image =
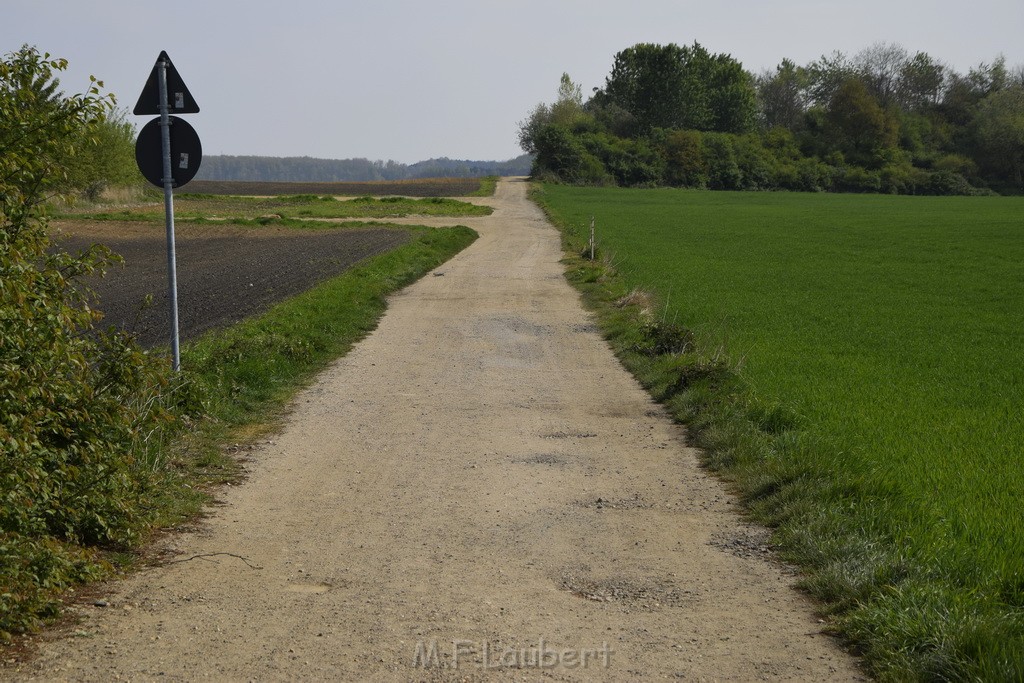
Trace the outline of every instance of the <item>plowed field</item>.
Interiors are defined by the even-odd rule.
[[[176,243],[180,338],[193,338],[211,329],[226,326],[263,311],[276,302],[299,293],[317,283],[341,273],[359,261],[401,245],[411,239],[408,232],[392,228],[303,230],[274,227],[253,228],[183,224],[176,225]],[[87,283],[99,296],[99,309],[105,313],[104,322],[135,332],[144,347],[169,343],[169,327],[166,242],[164,226],[150,223],[77,221],[56,223],[62,233],[58,242],[68,250],[83,249],[94,243],[104,244],[123,257],[126,263],[112,267],[105,278],[90,278]],[[143,307],[145,296],[152,295],[152,305]]]

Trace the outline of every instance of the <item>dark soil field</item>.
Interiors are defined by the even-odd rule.
[[[303,230],[275,227],[212,226],[183,223],[176,225],[176,246],[179,311],[179,332],[182,340],[193,338],[213,328],[224,327],[266,310],[279,300],[298,294],[319,282],[342,273],[360,260],[400,246],[410,239],[410,234],[400,229],[378,228]],[[100,309],[106,314],[102,326],[113,325],[134,332],[145,347],[170,343],[165,226],[151,223],[80,221],[62,221],[54,224],[61,232],[57,243],[71,252],[100,242],[124,258],[124,265],[114,265],[104,278],[89,278],[86,284],[98,293]],[[144,308],[145,295],[152,295],[152,304]]]
[[[191,181],[183,192],[201,194],[253,195],[259,196],[297,194],[313,194],[323,196],[381,196],[396,195],[418,197],[446,197],[467,196],[481,189],[480,178],[429,178],[394,181],[368,182],[262,182],[197,180]]]

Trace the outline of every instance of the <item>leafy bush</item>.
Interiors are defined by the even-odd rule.
[[[83,130],[81,138],[74,143],[75,154],[64,162],[67,168],[66,191],[81,195],[91,201],[97,201],[104,190],[112,186],[142,185],[143,180],[135,159],[135,127],[125,118],[127,112],[119,110],[105,115],[87,130]]]
[[[707,170],[708,188],[718,190],[740,190],[743,177],[736,156],[731,135],[721,133],[707,133],[702,136],[705,162]]]
[[[550,174],[563,182],[587,184],[602,184],[608,175],[599,159],[587,150],[581,143],[566,127],[556,124],[549,124],[538,133],[536,143],[538,151],[534,163],[533,174],[544,173]]]
[[[0,61],[0,565],[4,579],[0,597],[0,634],[33,626],[35,613],[45,613],[51,591],[96,569],[96,563],[71,545],[125,545],[134,542],[146,525],[146,498],[154,468],[138,459],[145,443],[169,424],[170,374],[166,359],[151,357],[125,335],[96,329],[102,315],[92,307],[94,299],[78,279],[103,270],[113,258],[100,246],[76,255],[55,250],[48,235],[44,204],[54,191],[66,189],[70,176],[66,162],[112,106],[113,98],[101,96],[98,81],[83,95],[54,94],[54,72],[66,69],[66,63],[25,47]]]
[[[927,193],[935,195],[968,195],[973,194],[973,189],[965,178],[961,175],[953,171],[946,170],[942,170],[931,174],[928,181],[927,188]]]
[[[948,154],[940,157],[934,161],[933,168],[936,171],[948,171],[960,174],[965,177],[969,177],[976,176],[978,172],[978,166],[974,161],[964,156],[957,154]]]
[[[858,166],[849,166],[837,177],[837,189],[848,192],[854,192],[875,193],[881,191],[881,177],[879,173],[867,170]]]
[[[660,150],[644,138],[633,139],[621,138],[604,133],[591,133],[581,137],[580,141],[586,150],[601,162],[602,166],[614,179],[618,185],[630,187],[659,185],[665,174],[665,160]]]
[[[797,161],[788,161],[779,162],[775,167],[773,173],[774,188],[779,189],[797,191],[817,192],[831,189],[832,183],[832,168],[813,158],[803,158]]]
[[[706,169],[704,161],[701,134],[695,131],[682,131],[678,130],[669,132],[663,143],[665,149],[666,161],[665,181],[669,186],[705,188],[707,182]]]
[[[741,188],[747,190],[759,190],[774,189],[776,185],[773,169],[775,160],[771,155],[770,151],[766,149],[757,135],[749,134],[733,136],[733,145],[741,175]]]

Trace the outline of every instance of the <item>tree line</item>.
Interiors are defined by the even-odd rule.
[[[911,53],[898,44],[876,44],[851,57],[837,51],[802,66],[786,58],[774,69],[754,75],[728,54],[713,54],[698,43],[688,46],[640,43],[616,54],[605,84],[584,101],[580,86],[563,74],[554,104],[539,103],[518,126],[522,150],[535,155],[532,174],[542,179],[578,184],[687,187],[732,190],[777,190],[879,192],[913,194],[959,194],[1020,193],[1024,190],[1024,67],[1009,68],[1003,57],[960,73],[924,52]]]
[[[205,157],[196,178],[207,180],[271,181],[280,182],[330,182],[381,181],[436,177],[480,177],[492,175],[527,175],[530,171],[532,158],[525,154],[507,161],[485,161],[455,160],[444,157],[408,164],[391,161],[373,161],[363,158],[337,160],[308,157],[220,156]]]

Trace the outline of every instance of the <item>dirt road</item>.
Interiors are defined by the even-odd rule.
[[[525,198],[525,182],[501,182],[490,218],[457,219],[479,230],[482,239],[437,271],[395,297],[378,330],[298,397],[283,432],[254,452],[247,483],[228,490],[201,529],[170,540],[179,560],[111,586],[103,607],[86,606],[76,635],[47,643],[31,668],[7,674],[20,678],[170,680],[649,680],[858,679],[856,667],[829,639],[785,571],[765,558],[763,533],[742,523],[720,484],[700,471],[680,432],[616,362],[561,275],[558,235]]]

